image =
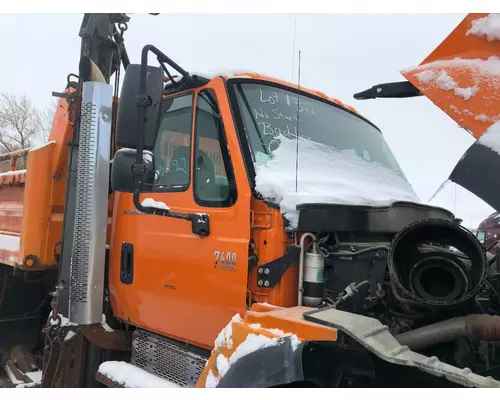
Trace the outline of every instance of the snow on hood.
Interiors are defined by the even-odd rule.
[[[292,229],[297,227],[298,219],[297,205],[304,203],[326,203],[356,205],[368,205],[379,206],[388,205],[396,201],[407,201],[420,203],[420,201],[409,183],[402,177],[383,165],[375,162],[370,162],[356,156],[345,154],[338,150],[303,138],[299,138],[298,189],[296,193],[296,140],[282,138],[280,146],[274,151],[271,158],[260,165],[256,165],[256,189],[262,196],[279,204],[281,211],[290,223]]]

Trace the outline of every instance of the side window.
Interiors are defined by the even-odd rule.
[[[183,95],[167,98],[163,104],[163,116],[158,135],[154,149],[156,172],[156,179],[152,189],[156,192],[185,191],[189,187],[190,181],[191,135],[192,129],[193,107],[193,93],[188,93]]]
[[[234,204],[236,200],[236,188],[233,170],[231,163],[221,115],[220,115],[215,94],[212,90],[204,90],[198,94],[196,111],[195,134],[194,194],[196,202],[202,206],[215,207],[228,207]]]

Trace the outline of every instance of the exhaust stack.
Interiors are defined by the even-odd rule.
[[[76,199],[72,249],[71,253],[69,287],[69,318],[70,322],[82,325],[92,324],[101,322],[102,313],[106,239],[108,208],[110,151],[112,111],[112,85],[100,82],[84,82],[83,86],[80,133],[77,163],[76,186]]]

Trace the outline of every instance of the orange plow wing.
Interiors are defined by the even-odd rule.
[[[254,304],[250,310],[246,311],[243,318],[238,315],[234,316],[227,326],[223,329],[216,340],[215,345],[207,364],[198,381],[196,387],[201,388],[215,388],[232,365],[242,357],[252,352],[272,346],[284,339],[290,340],[291,346],[297,346],[300,342],[308,340],[337,341],[337,330],[333,328],[306,321],[303,317],[303,312],[314,310],[306,307],[283,308],[265,304]]]
[[[415,86],[421,93],[427,97],[462,127],[469,131],[477,140],[493,124],[500,120],[500,14],[471,14],[467,15],[464,19],[455,29],[418,67],[402,71],[403,76]]]

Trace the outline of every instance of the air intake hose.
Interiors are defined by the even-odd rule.
[[[484,249],[475,236],[464,228],[452,222],[444,220],[423,220],[409,225],[400,231],[394,238],[389,249],[388,264],[392,284],[404,298],[426,307],[449,308],[458,308],[467,302],[472,301],[482,286],[486,277],[487,263]]]
[[[500,341],[500,317],[483,314],[474,314],[464,317],[458,317],[443,321],[400,334],[395,337],[400,344],[408,346],[412,350],[416,351],[439,344],[452,341],[464,337],[477,340],[494,341]]]

